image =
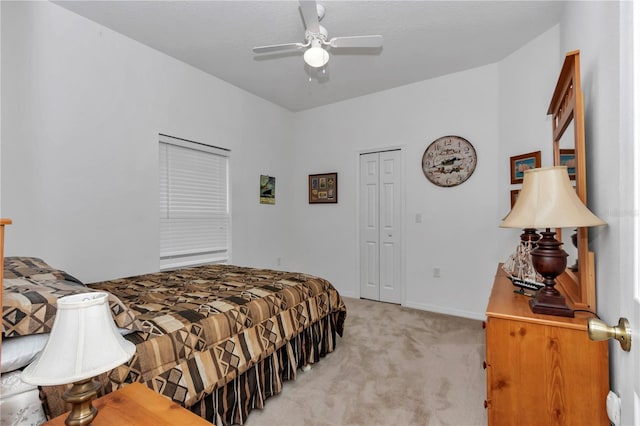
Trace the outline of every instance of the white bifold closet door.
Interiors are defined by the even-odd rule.
[[[401,303],[402,254],[401,247],[401,211],[402,201],[401,178],[401,150],[391,150],[360,155],[360,184],[359,193],[360,203],[359,230],[360,264],[360,294],[362,298],[394,303]]]

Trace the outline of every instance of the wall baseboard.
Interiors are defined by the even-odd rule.
[[[436,305],[420,303],[410,302],[404,302],[402,306],[436,313],[450,315],[455,316],[482,321],[486,319],[486,316],[484,312],[479,313],[445,307]]]
[[[359,294],[358,296],[355,291],[347,292],[340,290],[338,290],[341,297],[350,298],[359,298]]]

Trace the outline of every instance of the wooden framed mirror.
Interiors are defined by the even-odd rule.
[[[554,165],[567,165],[571,179],[575,182],[576,193],[583,202],[587,204],[585,139],[584,128],[584,108],[580,77],[580,60],[579,51],[567,52],[547,114],[552,115],[553,144]],[[557,285],[574,309],[596,310],[596,301],[594,267],[594,256],[588,247],[588,227],[574,229],[568,228],[557,230],[557,239],[563,242],[563,248],[569,255],[565,272],[556,279]]]

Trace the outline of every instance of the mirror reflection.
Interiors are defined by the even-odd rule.
[[[568,255],[567,260],[567,268],[575,273],[579,272],[578,271],[578,260],[577,237],[577,228],[561,228],[562,241],[563,245],[562,247]]]
[[[575,188],[575,171],[576,167],[575,154],[575,135],[573,119],[563,133],[558,143],[559,153],[559,164],[567,166],[570,177],[573,176],[572,182]],[[577,232],[576,228],[564,228],[558,231],[557,239],[563,243],[563,249],[568,253],[567,264],[567,268],[577,274],[578,272],[578,259],[577,236]]]

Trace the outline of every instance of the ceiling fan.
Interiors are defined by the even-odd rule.
[[[300,9],[305,23],[306,29],[304,37],[305,43],[300,42],[254,47],[253,52],[257,54],[268,53],[290,50],[297,50],[306,49],[303,56],[305,63],[314,68],[320,68],[326,65],[329,60],[328,48],[334,49],[345,48],[378,48],[382,46],[383,38],[381,35],[350,36],[344,37],[334,37],[328,40],[328,31],[318,23],[324,17],[325,11],[324,7],[315,1],[300,0]]]

